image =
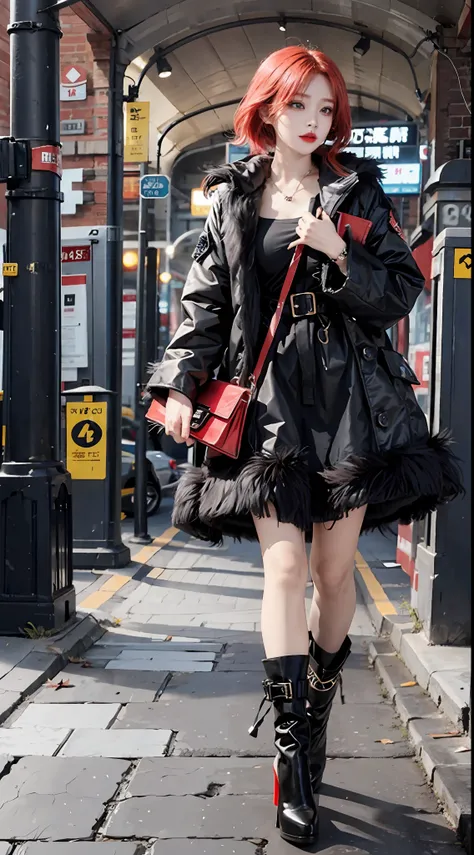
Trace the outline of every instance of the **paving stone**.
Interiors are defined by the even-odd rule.
[[[169,728],[177,733],[172,756],[227,756],[234,754],[241,756],[271,756],[275,753],[270,713],[260,730],[256,740],[247,733],[261,699],[260,679],[253,673],[238,672],[232,674],[216,673],[208,677],[174,676],[159,701],[153,704],[131,704],[121,711],[111,729],[136,728]],[[344,757],[370,757],[413,756],[414,750],[398,728],[399,720],[390,704],[341,704],[337,698],[332,710],[328,732],[328,751],[331,756]],[[384,745],[375,741],[384,738],[391,738],[394,744]]]
[[[59,728],[66,727],[72,729],[79,728],[83,729],[92,728],[96,729],[107,728],[117,715],[121,708],[120,704],[53,704],[45,705],[31,703],[24,711],[11,725],[11,728],[40,727]]]
[[[224,758],[186,758],[174,757],[161,759],[147,758],[140,761],[127,790],[127,797],[151,795],[160,796],[177,796],[207,794],[211,785],[221,795],[272,795],[271,759],[267,758],[260,760],[236,757]]]
[[[136,674],[132,672],[110,671],[99,669],[82,669],[78,666],[69,666],[66,670],[57,675],[56,682],[62,679],[69,679],[72,686],[57,692],[47,688],[42,689],[34,698],[35,703],[51,704],[64,703],[117,703],[152,702],[162,688],[169,676],[169,672],[144,673]]]
[[[321,836],[316,848],[310,850],[336,855],[352,852],[356,855],[418,855],[432,855],[436,852],[451,855],[458,853],[454,834],[437,810],[436,800],[427,788],[420,785],[421,779],[419,769],[410,759],[389,759],[383,763],[379,760],[329,761],[321,799]],[[154,854],[180,855],[194,850],[185,848],[183,838],[228,838],[223,853],[230,855],[235,841],[250,837],[256,847],[258,841],[268,841],[264,855],[290,855],[294,848],[281,840],[274,826],[275,815],[270,794],[241,796],[224,795],[220,794],[206,799],[185,795],[161,797],[154,795],[128,798],[120,802],[106,827],[106,836],[126,839],[133,836],[157,837]],[[271,781],[271,761],[267,760],[267,780]],[[172,849],[167,849],[169,841],[162,838],[175,838]]]
[[[108,730],[79,729],[74,731],[71,737],[59,752],[59,756],[76,757],[104,757],[127,758],[156,757],[163,756],[169,744],[172,734],[171,730],[131,729],[126,731]]]
[[[158,661],[162,658],[164,662],[169,659],[186,662],[192,660],[206,662],[214,662],[216,658],[216,652],[203,650],[194,651],[178,650],[174,649],[166,650],[166,644],[165,649],[157,651],[153,650],[132,650],[126,649],[121,652],[118,657],[119,660],[148,660],[152,659]]]
[[[91,842],[60,842],[52,843],[30,842],[17,847],[16,851],[16,855],[133,855],[140,852],[142,847],[137,843],[106,842],[97,843]]]
[[[22,697],[19,692],[0,690],[0,723],[4,722],[8,718],[12,711],[20,702]]]
[[[68,728],[30,727],[11,729],[4,728],[0,729],[0,753],[9,754],[15,757],[22,757],[27,755],[52,757],[72,731]]]
[[[26,757],[13,766],[9,774],[0,780],[0,836],[7,840],[41,840],[46,841],[89,840],[98,821],[104,813],[104,806],[114,795],[129,765],[127,761],[94,758]]]
[[[105,667],[106,670],[119,671],[146,672],[171,671],[183,673],[204,672],[211,672],[213,669],[213,661],[199,661],[192,658],[192,653],[187,659],[183,658],[177,659],[173,657],[173,654],[163,654],[156,657],[133,659],[123,659],[119,658],[109,661]]]
[[[421,634],[408,634],[403,636],[400,652],[402,657],[408,668],[422,688],[427,691],[431,676],[434,672],[445,671],[468,671],[470,667],[470,648],[463,647],[441,646],[437,645],[429,646],[425,637]]]
[[[168,642],[150,642],[145,640],[140,642],[130,642],[130,643],[111,641],[97,643],[91,653],[97,652],[101,655],[106,652],[117,656],[123,651],[137,651],[168,652],[173,651],[196,652],[198,653],[203,651],[206,653],[212,652],[219,653],[222,649],[222,643],[215,643],[204,641],[187,641],[185,639]]]
[[[405,725],[414,719],[429,718],[435,718],[439,716],[439,712],[431,699],[420,689],[415,687],[415,693],[407,689],[399,689],[396,694],[395,705],[402,722]]]
[[[417,753],[420,754],[422,747],[427,741],[432,742],[437,741],[428,735],[434,733],[445,733],[454,731],[456,729],[450,720],[438,713],[427,719],[416,719],[411,721],[408,725],[408,729],[410,737],[415,746]]]
[[[6,675],[23,659],[31,652],[33,645],[31,640],[24,638],[0,638],[0,678]]]
[[[262,660],[265,656],[263,645],[261,643],[252,645],[238,644],[231,644],[221,656],[215,671],[231,671],[238,670],[257,671],[262,672]]]
[[[238,841],[234,839],[215,840],[203,839],[190,840],[171,840],[161,841],[154,846],[153,855],[255,855],[256,850],[254,841]]]
[[[50,677],[56,671],[58,658],[57,655],[52,653],[41,653],[33,651],[23,658],[20,664],[12,669],[8,674],[0,679],[0,690],[6,690],[23,694],[33,691],[44,682],[45,677]]]

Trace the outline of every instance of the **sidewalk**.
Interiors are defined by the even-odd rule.
[[[272,729],[269,715],[255,741],[246,733],[261,699],[263,649],[258,628],[263,578],[257,545],[228,543],[221,551],[188,539],[169,526],[170,505],[164,502],[162,512],[149,522],[155,541],[150,547],[133,547],[133,563],[123,571],[99,575],[77,573],[78,607],[103,634],[86,653],[77,654],[49,683],[34,689],[2,724],[0,737],[0,855],[72,855],[61,844],[75,842],[78,855],[137,855],[153,851],[153,855],[281,855],[298,851],[281,840],[274,826],[275,815],[271,797]],[[454,832],[443,815],[418,763],[406,730],[370,664],[379,642],[361,596],[351,631],[354,649],[344,673],[345,707],[336,699],[329,729],[329,758],[322,796],[321,838],[311,851],[335,855],[455,855],[460,851]]]

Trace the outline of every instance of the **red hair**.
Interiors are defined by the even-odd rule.
[[[303,46],[289,46],[271,53],[259,66],[251,81],[246,94],[240,103],[234,117],[235,145],[249,144],[252,154],[263,154],[274,148],[276,140],[275,132],[271,124],[265,124],[260,115],[260,109],[265,105],[270,105],[270,114],[273,119],[294,97],[297,93],[305,89],[314,74],[325,74],[332,88],[334,100],[334,110],[330,136],[333,141],[333,145],[321,151],[322,156],[337,173],[345,175],[345,171],[337,161],[337,154],[349,144],[351,133],[351,113],[345,81],[337,65],[324,52],[309,49]]]

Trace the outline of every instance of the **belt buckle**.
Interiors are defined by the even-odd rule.
[[[290,300],[292,315],[295,318],[301,318],[315,315],[317,312],[317,307],[315,295],[313,292],[302,292],[300,293],[290,295]],[[311,308],[305,311],[298,311],[300,307],[297,301],[298,298],[310,298],[310,304]]]

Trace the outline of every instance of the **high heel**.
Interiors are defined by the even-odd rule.
[[[311,731],[309,755],[312,793],[316,796],[319,794],[326,762],[327,728],[333,702],[339,685],[341,695],[341,702],[345,703],[342,686],[342,669],[351,652],[351,641],[347,635],[338,652],[330,655],[320,647],[309,632],[308,702],[309,706],[307,713]]]
[[[261,703],[254,723],[249,730],[251,735],[256,736],[259,728],[270,708],[260,718],[260,713],[265,700],[273,705],[275,717],[275,743],[278,753],[273,764],[273,800],[277,810],[276,825],[283,839],[301,847],[310,846],[317,839],[318,819],[312,792],[308,756],[310,733],[309,721],[306,714],[306,703],[308,692],[308,682],[307,678],[309,657],[294,655],[262,660],[268,678],[263,683],[265,696]]]

